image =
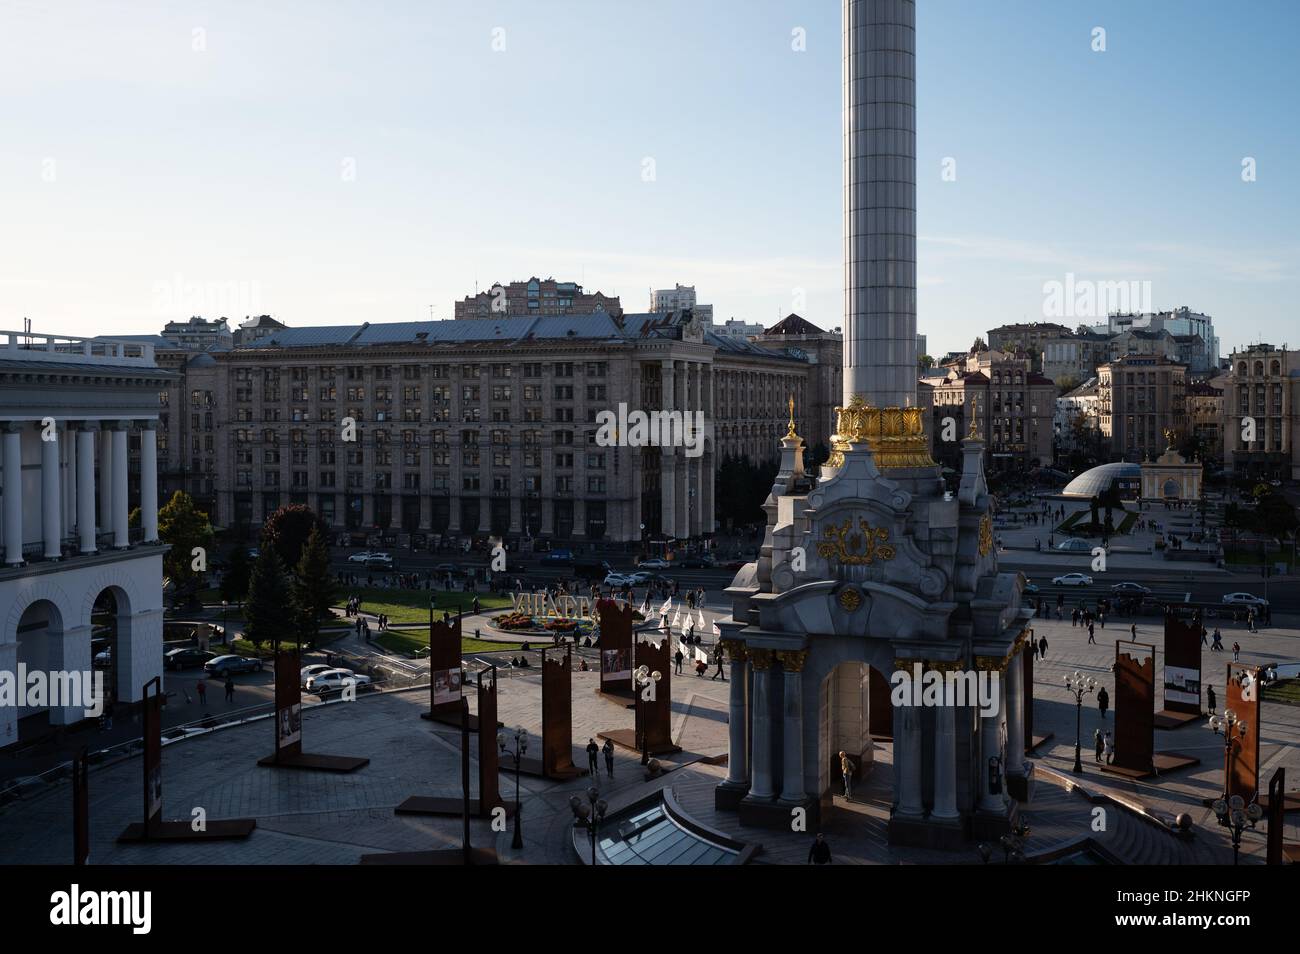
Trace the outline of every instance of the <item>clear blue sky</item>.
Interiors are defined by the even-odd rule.
[[[767,323],[794,309],[825,328],[841,325],[840,8],[836,0],[616,0],[484,2],[57,2],[5,0],[0,18],[0,328],[32,318],[36,328],[83,334],[155,331],[169,318],[268,311],[290,324],[407,320],[450,316],[453,300],[493,282],[548,274],[622,296],[625,309],[645,310],[649,288],[694,283],[717,315]],[[918,16],[919,327],[936,353],[964,346],[995,323],[1043,318],[1043,283],[1050,280],[1149,281],[1156,308],[1186,304],[1215,316],[1225,348],[1259,338],[1300,346],[1296,305],[1300,264],[1300,136],[1296,119],[1300,4],[1291,0],[1088,2],[920,0]],[[957,181],[940,181],[943,157],[957,159]],[[1242,182],[1241,160],[1256,158],[1258,181]],[[1106,28],[1106,52],[1090,49],[1095,26]],[[806,30],[806,52],[791,50],[793,29]],[[645,158],[654,159],[654,181],[643,181]]]

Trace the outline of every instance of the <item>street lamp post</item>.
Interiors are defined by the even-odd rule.
[[[634,680],[636,687],[636,696],[638,732],[640,737],[641,759],[641,765],[647,765],[649,761],[648,742],[648,735],[646,731],[644,712],[642,705],[646,691],[650,692],[653,699],[653,686],[661,680],[662,674],[656,670],[652,672],[643,664],[634,671]]]
[[[598,788],[593,786],[586,791],[587,799],[585,803],[578,794],[572,795],[569,801],[576,825],[587,829],[591,848],[591,862],[593,867],[597,864],[596,849],[599,827],[603,821],[607,811],[607,803],[600,798]]]
[[[1065,686],[1069,692],[1073,694],[1076,700],[1076,737],[1074,774],[1084,774],[1081,759],[1081,714],[1083,697],[1097,689],[1097,680],[1091,676],[1083,676],[1080,672],[1076,671],[1064,677]]]
[[[1239,854],[1243,830],[1248,826],[1253,830],[1264,813],[1256,800],[1247,805],[1240,795],[1228,795],[1230,772],[1234,741],[1246,738],[1250,725],[1230,709],[1225,709],[1223,716],[1211,715],[1207,725],[1217,734],[1222,733],[1225,745],[1224,778],[1224,795],[1211,804],[1219,824],[1230,831],[1234,854],[1234,865],[1239,864]]]
[[[222,601],[222,640],[228,648],[229,644],[229,640],[227,626],[227,613],[229,601],[224,599]]]
[[[521,827],[522,812],[520,798],[520,766],[522,757],[526,753],[528,745],[528,734],[526,729],[518,726],[512,732],[514,745],[512,750],[507,749],[507,737],[505,733],[499,733],[497,739],[501,753],[513,756],[515,766],[516,788],[515,822],[514,832],[511,845],[512,849],[522,849],[523,845]]]

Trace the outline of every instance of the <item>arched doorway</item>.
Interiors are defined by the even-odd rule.
[[[64,636],[63,615],[54,603],[46,599],[36,599],[23,611],[17,626],[17,665],[24,666],[27,673],[48,673],[60,667],[59,651],[53,644]],[[19,739],[26,738],[44,733],[50,726],[49,706],[31,706],[20,704],[17,711]],[[25,703],[27,698],[21,698],[19,703]]]
[[[108,586],[95,596],[91,616],[91,656],[93,669],[104,674],[105,708],[110,708],[123,698],[130,698],[129,681],[132,676],[128,649],[130,645],[131,608],[125,591],[116,586]]]
[[[1179,497],[1179,487],[1178,482],[1171,478],[1164,483],[1162,490],[1164,497],[1168,499],[1175,499]]]
[[[824,811],[832,805],[834,797],[843,793],[839,752],[844,751],[855,765],[854,788],[865,781],[874,763],[876,744],[892,744],[893,711],[888,680],[879,670],[863,662],[850,660],[835,665],[821,681],[819,694],[818,749],[818,796]]]

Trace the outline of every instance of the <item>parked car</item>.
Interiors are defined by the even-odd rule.
[[[349,556],[346,560],[350,563],[366,564],[372,554],[368,551],[364,552],[356,553]]]
[[[1056,585],[1068,585],[1072,586],[1085,585],[1090,585],[1094,582],[1091,576],[1081,573],[1074,572],[1066,574],[1053,578],[1052,582]]]
[[[231,655],[216,656],[205,664],[204,668],[207,673],[223,678],[228,675],[263,670],[263,660],[245,656]]]
[[[632,585],[643,585],[655,578],[655,574],[647,571],[642,571],[638,570],[630,573],[624,574]]]
[[[1268,605],[1268,601],[1249,593],[1243,592],[1235,592],[1226,594],[1222,598],[1222,604],[1261,607]]]
[[[662,570],[669,569],[671,564],[666,560],[656,558],[643,561],[637,564],[637,568],[641,570]]]
[[[309,678],[305,687],[307,691],[322,697],[331,692],[340,691],[350,684],[360,688],[372,684],[369,676],[357,674],[347,669],[328,669]]]
[[[604,586],[615,588],[621,588],[627,586],[633,585],[633,581],[630,575],[611,572],[606,575],[603,582]]]
[[[711,555],[696,555],[687,557],[680,562],[679,566],[684,569],[708,569],[716,567],[716,562]]]
[[[1090,552],[1093,548],[1093,543],[1085,539],[1079,538],[1071,538],[1062,541],[1056,545],[1056,550],[1066,552]]]
[[[178,648],[167,652],[164,657],[164,664],[166,668],[177,670],[197,666],[203,666],[216,657],[215,653],[195,648]]]
[[[335,667],[325,664],[316,663],[303,666],[300,670],[300,686],[305,689],[309,681],[313,676],[342,667]]]
[[[451,563],[441,563],[436,565],[432,569],[432,573],[436,576],[442,577],[448,574],[455,576],[459,575],[462,571],[459,565]]]
[[[1134,582],[1120,582],[1111,587],[1113,593],[1117,595],[1150,595],[1152,592],[1150,588]]]
[[[100,669],[106,669],[111,667],[112,663],[112,648],[111,646],[96,653],[93,658],[93,668]]]

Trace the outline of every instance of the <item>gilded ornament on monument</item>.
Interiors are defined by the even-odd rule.
[[[991,550],[993,546],[993,537],[991,516],[986,513],[980,520],[979,528],[978,551],[980,556],[986,556]]]
[[[853,443],[866,443],[871,451],[876,464],[881,469],[935,466],[930,455],[924,429],[924,413],[920,407],[870,407],[861,395],[853,395],[847,407],[836,407],[837,433],[832,436],[832,452],[828,465],[836,467],[843,465],[843,455]]]
[[[865,518],[857,520],[858,530],[853,529],[853,518],[846,518],[841,524],[828,526],[823,531],[824,540],[817,545],[818,554],[823,558],[847,565],[870,565],[878,559],[882,561],[893,560],[896,550],[889,542],[889,529],[884,527],[873,527]]]
[[[845,610],[849,612],[855,612],[862,604],[863,600],[861,595],[858,590],[852,587],[845,587],[838,595],[837,600],[838,604]]]

